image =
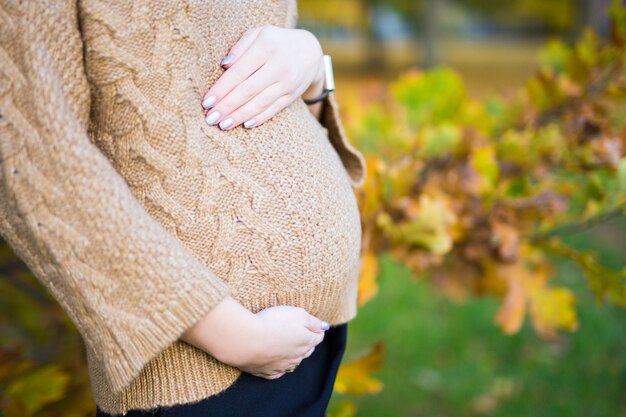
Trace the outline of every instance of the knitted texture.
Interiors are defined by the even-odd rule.
[[[294,0],[80,0],[0,0],[0,233],[68,314],[83,338],[95,401],[104,412],[115,413],[197,401],[225,390],[241,372],[178,338],[229,294],[252,312],[276,305],[299,306],[334,325],[354,319],[360,259],[361,225],[353,187],[361,187],[367,172],[363,155],[349,143],[341,123],[338,106],[332,93],[325,99],[321,118],[316,120],[300,98],[258,128],[224,131],[205,123],[200,99],[224,71],[218,63],[248,28],[269,24],[294,28],[298,11]]]

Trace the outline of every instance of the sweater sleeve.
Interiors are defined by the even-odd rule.
[[[230,285],[218,277],[149,214],[135,198],[127,184],[105,156],[90,140],[86,130],[90,105],[89,87],[83,67],[83,45],[77,21],[75,0],[33,0],[0,5],[0,234],[59,303],[76,326],[84,341],[96,354],[102,363],[113,393],[126,388],[150,360],[179,338],[184,331],[198,321],[232,291]]]
[[[334,92],[330,92],[323,101],[320,118],[320,122],[328,131],[328,135],[331,142],[340,157],[345,168],[349,175],[351,184],[354,188],[360,188],[364,183],[367,173],[367,168],[365,159],[361,152],[352,145],[349,140],[344,129],[339,111],[339,106],[335,97]]]

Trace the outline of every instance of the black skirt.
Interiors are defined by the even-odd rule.
[[[161,407],[150,410],[130,410],[124,417],[234,417],[249,416],[262,417],[266,416],[277,417],[324,417],[332,392],[338,369],[346,347],[347,337],[347,322],[327,330],[322,342],[317,345],[312,355],[302,361],[295,371],[285,374],[278,379],[270,380],[243,372],[230,387],[218,394],[193,403]],[[97,408],[96,417],[115,417]]]

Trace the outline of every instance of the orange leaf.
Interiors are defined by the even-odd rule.
[[[358,292],[358,305],[361,306],[375,296],[378,292],[379,287],[376,280],[379,270],[378,259],[376,255],[373,251],[369,250],[363,254],[362,264],[359,281]]]
[[[526,309],[526,296],[523,284],[521,280],[522,276],[519,272],[520,268],[516,265],[512,265],[501,269],[506,269],[510,272],[506,275],[508,284],[508,291],[496,315],[495,320],[500,326],[505,333],[510,334],[516,333],[521,327],[524,320]]]

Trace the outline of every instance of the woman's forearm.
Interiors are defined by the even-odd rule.
[[[247,354],[244,349],[254,342],[256,335],[260,333],[260,323],[257,316],[229,295],[227,296],[204,317],[181,335],[180,339],[208,353],[220,361],[227,363],[232,363],[240,360],[239,356]],[[227,346],[222,342],[227,339],[234,342]]]

